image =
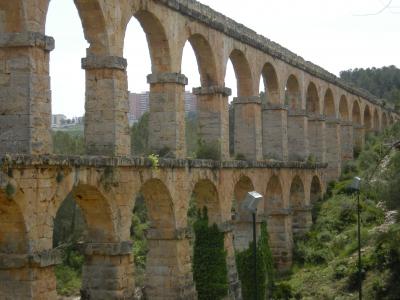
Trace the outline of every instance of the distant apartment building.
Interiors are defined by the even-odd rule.
[[[145,92],[141,93],[129,93],[129,111],[128,116],[130,126],[131,125],[137,122],[145,112],[149,111],[149,92]],[[197,99],[195,95],[190,92],[185,91],[184,97],[185,103],[185,113],[194,112],[197,110]]]
[[[68,119],[65,115],[61,114],[54,114],[56,115],[52,115],[52,128],[64,128],[79,125],[83,125],[83,117],[73,117],[70,119]]]
[[[54,114],[56,115],[52,115],[52,127],[61,127],[61,126],[66,119],[67,119],[65,115],[61,114]]]
[[[129,124],[131,125],[139,120],[144,113],[148,111],[149,111],[149,92],[144,92],[142,93],[129,93],[129,111],[128,116]]]

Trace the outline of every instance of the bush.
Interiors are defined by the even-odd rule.
[[[81,287],[81,274],[84,258],[76,249],[75,245],[71,245],[63,249],[62,264],[55,267],[55,274],[57,282],[57,291],[59,295],[66,296],[74,296],[78,295]]]
[[[221,159],[221,154],[220,147],[217,141],[212,142],[208,143],[200,139],[198,141],[198,147],[196,153],[196,158],[201,159],[208,159],[215,160],[217,161]]]
[[[276,285],[274,290],[273,299],[287,300],[292,299],[293,295],[293,293],[290,285],[286,283],[280,283]]]
[[[224,248],[224,233],[220,232],[216,224],[209,226],[208,221],[207,209],[205,207],[202,213],[198,212],[198,218],[194,224],[195,240],[194,245],[193,268],[193,275],[198,295],[198,300],[216,300],[223,299],[228,293],[228,280],[226,260],[226,252]]]
[[[272,296],[274,285],[274,272],[272,254],[269,246],[268,237],[267,226],[264,221],[261,226],[261,234],[258,242],[256,255],[257,257],[257,289],[258,299],[265,299],[267,294]],[[254,261],[253,248],[254,244],[252,241],[246,250],[243,251],[236,254],[236,259],[239,276],[239,278],[242,284],[242,295],[244,300],[248,299],[250,300],[255,298],[254,281]]]

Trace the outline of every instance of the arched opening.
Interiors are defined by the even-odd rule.
[[[232,63],[237,83],[236,82],[237,92],[237,97],[243,97],[253,96],[253,80],[252,75],[249,64],[245,55],[242,51],[235,49],[230,54],[229,58]]]
[[[245,198],[248,192],[254,191],[254,187],[251,179],[246,176],[242,176],[236,184],[234,189],[233,214],[235,224],[234,229],[234,245],[236,250],[241,251],[245,249],[249,246],[249,242],[252,241],[252,215],[248,212],[243,210],[242,205]]]
[[[324,124],[319,117],[321,112],[320,111],[320,102],[318,92],[316,85],[312,82],[310,82],[307,89],[306,100],[306,110],[308,117],[308,138],[310,154],[309,158],[314,161],[318,161],[321,162],[325,160],[325,152],[324,146],[326,138]]]
[[[63,253],[63,259],[62,264],[55,267],[55,271],[57,283],[57,291],[63,296],[77,296],[86,294],[89,295],[99,287],[93,284],[92,279],[95,275],[94,269],[100,270],[105,267],[104,261],[94,254],[89,254],[85,249],[90,249],[92,244],[112,243],[116,243],[116,238],[111,209],[107,201],[97,188],[87,185],[78,185],[59,205],[54,221],[53,238],[53,248],[60,249]]]
[[[253,80],[252,74],[249,63],[245,55],[242,51],[236,49],[231,52],[229,57],[232,63],[236,77],[237,95],[233,104],[234,106],[234,120],[233,124],[234,136],[234,149],[235,159],[244,160],[255,160],[259,158],[261,154],[257,145],[260,140],[259,132],[257,126],[258,125],[257,120],[261,119],[260,110],[256,107],[261,103],[256,89],[257,85]]]
[[[387,115],[384,111],[382,114],[382,129],[386,129],[388,125],[388,120]]]
[[[171,65],[171,59],[169,43],[162,23],[154,14],[144,10],[139,10],[134,15],[130,22],[133,22],[134,26],[136,21],[132,21],[135,17],[140,24],[145,34],[147,41],[147,45],[143,43],[139,43],[142,45],[140,54],[146,55],[148,50],[151,60],[151,69],[153,74],[161,73],[170,71]],[[132,39],[127,33],[125,36],[124,46],[125,48],[125,43],[137,43],[137,41]],[[135,62],[141,62],[143,58],[142,56],[138,56],[138,53],[131,53],[132,57],[136,57]],[[139,40],[143,41],[143,37]],[[128,27],[131,26],[129,22]],[[146,64],[148,66],[148,60]],[[141,66],[140,64],[136,68]]]
[[[192,200],[197,211],[198,210],[202,210],[205,208],[207,209],[209,221],[209,224],[219,224],[221,220],[221,213],[218,192],[214,184],[208,179],[204,179],[197,182],[193,190],[192,195]]]
[[[361,115],[359,102],[356,99],[353,103],[352,116],[352,120],[353,124],[357,125],[361,125]]]
[[[292,228],[294,237],[301,234],[306,224],[304,224],[305,221],[303,217],[302,210],[304,210],[305,202],[305,195],[303,182],[299,176],[296,176],[293,180],[291,184],[290,191],[289,204],[292,211]]]
[[[23,255],[30,254],[28,246],[27,232],[23,216],[18,204],[13,199],[9,199],[5,193],[1,191],[0,196],[0,256],[6,258],[6,264],[2,263],[2,267],[0,270],[1,283],[0,288],[0,294],[2,299],[15,299],[17,289],[21,289],[22,293],[18,293],[18,295],[22,295],[28,298],[31,296],[25,294],[25,289],[29,290],[31,282],[23,279],[29,274],[29,266],[13,266],[13,257],[22,256],[17,260],[22,260]],[[11,263],[7,267],[7,258],[9,258]]]
[[[366,130],[368,130],[372,129],[372,121],[370,109],[368,105],[366,105],[364,109],[364,125]]]
[[[291,257],[292,241],[287,229],[287,216],[284,212],[284,204],[282,186],[278,176],[274,175],[269,180],[266,191],[264,205],[264,210],[267,216],[268,230],[271,248],[274,258],[274,262],[281,268],[286,268],[290,266],[291,262]]]
[[[280,104],[281,101],[279,95],[279,89],[278,78],[275,69],[272,64],[266,63],[262,70],[262,75],[260,81],[260,93],[262,102],[268,105],[275,104]]]
[[[318,177],[319,176],[314,176],[312,179],[310,191],[310,197],[311,205],[313,205],[319,201],[321,199],[322,193],[321,183]]]
[[[337,116],[334,98],[332,91],[329,87],[326,91],[324,98],[324,114],[327,119],[325,123],[325,144],[326,160],[328,163],[327,178],[335,178],[340,175],[341,149],[341,141],[340,137],[341,133],[341,128],[337,121]]]
[[[168,189],[163,182],[157,179],[150,179],[144,183],[135,198],[135,203],[132,216],[131,237],[133,241],[133,249],[135,264],[135,284],[142,292],[144,297],[151,299],[162,296],[174,298],[175,294],[174,287],[178,279],[176,269],[178,258],[176,239],[176,226],[172,199]]]
[[[11,199],[8,199],[6,195],[0,192],[0,254],[27,254],[28,250],[27,238],[26,233],[26,229],[24,219],[20,209],[17,203]]]
[[[373,120],[374,130],[376,131],[380,130],[379,114],[377,108],[375,108],[374,113],[373,119],[374,121]]]
[[[347,98],[343,95],[342,95],[340,100],[339,107],[340,119],[343,121],[348,121],[349,119],[348,105]]]
[[[184,75],[188,77],[189,84],[185,93],[186,131],[186,143],[188,156],[192,156],[203,159],[221,159],[221,152],[227,155],[228,149],[228,144],[223,143],[228,137],[228,132],[221,128],[227,128],[228,100],[227,98],[220,99],[218,94],[213,93],[210,88],[218,85],[217,78],[216,64],[213,51],[207,39],[203,36],[199,34],[194,34],[189,37],[185,45],[183,52],[182,65],[181,69]],[[197,64],[198,72],[193,66]],[[221,134],[226,132],[226,137]]]
[[[336,118],[336,113],[334,99],[331,89],[327,89],[324,99],[324,112],[325,116],[331,119],[332,119]]]
[[[352,119],[354,131],[353,138],[353,157],[357,157],[361,150],[363,146],[364,142],[364,132],[362,127],[361,118],[361,112],[359,103],[356,99],[353,103],[352,114]]]
[[[47,36],[52,36],[55,40],[56,46],[50,55],[50,66],[51,106],[51,121],[54,153],[59,154],[62,148],[62,154],[68,154],[75,155],[84,153],[84,125],[85,103],[85,72],[81,67],[81,59],[86,56],[86,50],[89,46],[84,36],[81,20],[76,7],[72,1],[67,1],[62,5],[57,1],[49,1],[45,28]],[[72,140],[71,145],[80,145],[76,147],[66,147],[61,141]],[[68,29],[65,28],[68,23]]]
[[[314,83],[312,82],[310,82],[307,89],[306,100],[306,110],[309,115],[317,115],[320,113],[319,102],[319,97],[317,89]]]
[[[288,105],[289,109],[292,110],[300,110],[301,108],[301,95],[299,85],[297,78],[293,75],[290,75],[288,78],[285,89],[285,104]]]
[[[230,157],[233,157],[235,153],[234,140],[235,117],[235,114],[233,102],[233,97],[237,96],[237,89],[236,82],[237,84],[234,68],[231,59],[228,59],[225,75],[224,85],[232,90],[232,94],[229,98],[228,96],[229,118],[229,151]]]
[[[351,126],[349,113],[348,102],[346,96],[342,95],[340,99],[339,106],[339,112],[340,120],[342,121],[340,131],[341,156],[342,163],[353,158],[353,145],[354,133],[353,126]]]
[[[231,268],[226,267],[228,262],[235,264],[231,233],[225,233],[221,228],[221,212],[218,193],[216,186],[209,179],[201,179],[195,184],[190,201],[188,216],[188,222],[192,227],[194,234],[191,243],[193,246],[192,256],[193,268],[193,277],[199,298],[205,299],[209,297],[216,298],[215,292],[218,285],[219,293],[227,293],[229,288],[232,293],[229,279]],[[204,287],[211,284],[216,285],[211,291]],[[206,217],[205,212],[207,212],[207,220]]]
[[[155,147],[158,149],[152,149],[154,145],[150,140],[154,128],[160,123],[164,122],[167,114],[168,113],[164,113],[165,106],[160,105],[157,100],[151,101],[150,87],[147,78],[148,74],[161,74],[169,71],[171,62],[169,45],[163,26],[158,18],[148,11],[138,10],[130,20],[125,31],[124,46],[123,53],[128,62],[127,71],[128,93],[128,101],[129,105],[128,118],[130,128],[131,144],[131,155],[140,156],[146,155],[152,151],[160,150],[163,146]],[[164,155],[168,155],[169,151],[164,151],[167,153],[158,153]],[[150,110],[154,111],[151,117],[149,113]],[[150,124],[154,125],[150,129]]]
[[[315,221],[317,216],[320,208],[320,202],[322,199],[322,190],[320,181],[318,177],[319,176],[314,176],[312,179],[310,190],[310,199],[312,210],[312,219],[314,223]]]

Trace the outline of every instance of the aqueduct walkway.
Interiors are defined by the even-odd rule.
[[[89,47],[81,65],[86,71],[85,141],[88,157],[63,157],[51,155],[51,99],[49,73],[49,57],[55,41],[45,35],[45,22],[49,0],[0,0],[0,153],[2,157],[0,204],[0,299],[56,299],[54,267],[59,261],[57,251],[52,248],[53,222],[59,207],[68,194],[72,193],[84,214],[90,232],[84,250],[86,259],[83,274],[82,297],[88,299],[130,299],[133,294],[133,263],[129,231],[135,195],[140,192],[144,195],[151,222],[151,229],[148,234],[150,249],[147,262],[148,292],[150,299],[190,299],[196,297],[191,271],[189,239],[187,235],[187,214],[189,199],[193,194],[199,207],[207,206],[211,218],[225,233],[225,243],[228,254],[230,297],[240,299],[233,249],[243,247],[248,242],[249,218],[239,210],[233,221],[232,210],[234,200],[239,201],[245,192],[255,189],[265,194],[265,202],[260,211],[260,219],[267,218],[274,255],[280,267],[290,266],[293,234],[305,232],[311,223],[310,205],[325,189],[326,181],[338,177],[343,162],[353,158],[353,149],[362,147],[366,133],[381,130],[399,119],[398,113],[380,100],[343,82],[328,72],[302,59],[289,51],[195,1],[187,0],[75,0]],[[130,158],[130,140],[127,116],[128,104],[126,61],[123,57],[123,44],[126,26],[132,17],[137,18],[146,33],[152,62],[152,73],[148,77],[150,88],[150,144],[154,152],[164,149],[170,150],[174,158],[161,160],[159,169],[153,169],[145,159]],[[186,41],[190,42],[197,56],[202,86],[197,89],[200,136],[208,143],[219,143],[221,162],[186,160],[183,92],[188,80],[181,71],[182,51]],[[231,91],[223,84],[228,58],[233,63],[237,79],[238,94],[234,101],[234,153],[246,157],[247,162],[233,161],[229,154],[228,97]],[[258,91],[261,76],[266,86],[267,101],[262,104]]]

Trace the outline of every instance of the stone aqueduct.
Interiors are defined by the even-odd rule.
[[[197,298],[191,268],[187,214],[190,196],[194,197],[199,207],[207,206],[211,220],[225,232],[231,299],[240,299],[240,290],[234,258],[234,247],[243,247],[249,239],[249,217],[239,210],[232,221],[233,199],[240,200],[246,192],[254,189],[263,193],[265,201],[259,211],[259,218],[268,220],[272,249],[278,265],[283,268],[290,266],[293,235],[307,230],[311,222],[310,205],[324,192],[327,180],[337,177],[343,161],[352,159],[354,147],[362,148],[366,132],[380,130],[400,119],[396,112],[374,97],[343,82],[334,76],[196,1],[184,0],[75,0],[89,47],[81,65],[86,71],[85,143],[88,155],[83,157],[64,157],[52,155],[50,124],[51,102],[49,71],[49,57],[55,41],[45,35],[45,23],[49,0],[0,0],[0,150],[2,157],[0,204],[0,299],[56,299],[54,267],[59,261],[58,251],[52,247],[53,221],[62,202],[71,192],[82,210],[88,227],[88,239],[83,247],[84,257],[82,299],[129,299],[133,297],[134,282],[130,235],[131,216],[136,194],[143,193],[152,226],[148,233],[150,248],[147,260],[147,294],[150,299],[189,299]],[[130,157],[130,140],[127,116],[128,104],[126,61],[123,57],[123,44],[126,26],[132,17],[137,18],[146,33],[152,62],[152,73],[148,77],[150,88],[150,143],[154,151],[168,148],[175,157],[161,160],[159,169],[152,168],[148,159]],[[218,142],[221,152],[221,161],[186,160],[183,93],[187,78],[180,73],[183,47],[188,40],[191,44],[197,57],[202,86],[196,89],[201,137],[207,142]],[[247,161],[234,161],[229,157],[228,100],[231,91],[223,84],[228,58],[232,61],[236,73],[238,94],[233,103],[235,115],[234,142],[235,153],[245,156]],[[267,103],[261,103],[258,90],[261,76],[266,86]]]

